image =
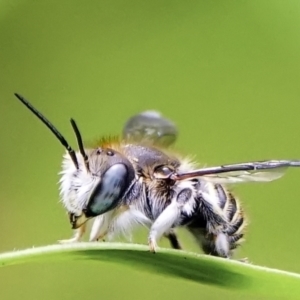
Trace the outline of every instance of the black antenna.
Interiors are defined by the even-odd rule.
[[[77,170],[79,167],[77,159],[75,152],[70,146],[63,136],[61,134],[49,120],[41,113],[36,109],[22,96],[16,93],[14,95],[35,115],[47,126],[61,143],[66,149],[68,152]]]
[[[90,171],[89,166],[89,162],[88,157],[85,152],[83,144],[81,135],[77,125],[74,119],[71,118],[70,120],[71,124],[76,136],[80,152],[84,160],[85,165],[86,169],[88,172]]]

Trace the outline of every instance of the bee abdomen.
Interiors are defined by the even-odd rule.
[[[236,220],[235,222],[231,222],[227,231],[228,236],[229,235],[233,235],[237,233],[242,231],[245,226],[245,223],[244,218],[242,214],[240,214]]]
[[[244,231],[246,224],[245,218],[244,217],[244,213],[241,207],[239,200],[231,193],[226,190],[220,185],[214,186],[218,192],[219,198],[221,189],[226,196],[225,206],[223,204],[223,211],[227,220],[226,228],[223,229],[223,233],[227,235],[229,245],[229,249],[232,250],[238,247],[244,235]],[[219,203],[224,203],[224,196],[222,196],[222,199],[219,199]]]
[[[230,209],[228,209],[228,222],[226,230],[224,232],[227,236],[228,237],[229,249],[232,250],[237,248],[240,244],[244,235],[244,231],[246,226],[246,222],[245,220],[243,211],[237,199],[235,199],[233,195],[229,193],[230,199],[229,197],[230,205]]]
[[[205,253],[207,254],[224,257],[231,257],[233,250],[238,247],[241,242],[244,235],[244,231],[246,224],[245,217],[239,201],[234,195],[226,190],[226,188],[219,184],[211,185],[208,189],[210,195],[205,198],[201,197],[201,190],[199,187],[200,194],[198,198],[199,207],[198,208],[198,214],[187,225],[188,229],[194,236]],[[213,207],[215,204],[219,209]],[[197,221],[199,220],[204,220],[201,222]]]
[[[242,233],[240,234],[233,235],[229,237],[230,248],[233,249],[236,247],[233,248],[231,247],[237,245],[237,242],[241,240],[243,238],[244,234]]]
[[[226,213],[227,217],[230,222],[234,219],[235,215],[239,213],[238,210],[238,205],[236,200],[234,196],[230,193],[228,195],[227,202],[227,206]]]
[[[226,217],[229,222],[233,220],[238,212],[239,209],[238,204],[235,198],[232,193],[228,192],[223,186],[219,184],[215,184],[214,186],[216,195],[218,200],[218,206],[223,210]]]
[[[217,196],[219,200],[219,205],[221,209],[224,209],[225,205],[227,201],[227,197],[228,198],[226,193],[223,187],[219,184],[215,184],[215,187],[214,185],[217,195]]]
[[[224,215],[228,223],[227,225],[228,229],[226,231],[227,234],[230,235],[234,234],[239,231],[243,228],[245,224],[244,219],[244,214],[239,202],[237,198],[231,193],[226,190],[223,186],[219,184],[215,184],[216,196],[217,194],[219,207],[223,210]]]

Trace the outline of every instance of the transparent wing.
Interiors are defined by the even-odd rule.
[[[132,116],[126,123],[123,129],[123,138],[130,141],[141,142],[146,142],[150,144],[162,146],[168,146],[174,143],[177,137],[178,131],[176,125],[171,121],[163,117],[159,112],[155,111],[146,111],[139,114]]]
[[[278,179],[284,175],[284,173],[288,167],[300,167],[300,160],[271,160],[267,161],[247,162],[244,163],[232,164],[217,166],[216,167],[204,168],[192,171],[183,173],[172,174],[171,178],[175,180],[182,180],[192,178],[201,177],[205,177],[207,180],[219,183],[227,183],[256,182],[265,182],[272,181]]]
[[[269,182],[281,178],[286,170],[286,166],[279,169],[281,170],[261,171],[238,171],[225,173],[217,175],[211,175],[203,176],[205,179],[209,181],[214,183],[227,184],[237,183],[252,182]]]

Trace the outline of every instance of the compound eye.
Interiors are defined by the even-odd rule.
[[[118,163],[110,167],[102,176],[101,181],[96,187],[93,192],[90,198],[86,209],[85,210],[85,217],[94,217],[98,215],[102,214],[116,207],[119,203],[124,193],[128,187],[132,179],[126,166],[122,163]]]
[[[173,169],[168,166],[158,166],[160,167],[156,167],[154,171],[155,177],[161,179],[165,179],[170,178],[171,175],[174,174],[174,169]]]

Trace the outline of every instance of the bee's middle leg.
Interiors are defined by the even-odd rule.
[[[155,252],[157,247],[157,240],[165,233],[170,232],[171,228],[177,223],[180,218],[181,213],[184,205],[191,197],[192,192],[189,188],[185,188],[180,191],[176,196],[176,198],[173,198],[170,204],[164,209],[151,226],[148,241],[151,252]]]
[[[178,239],[176,232],[172,229],[170,231],[165,233],[164,235],[169,241],[172,248],[178,250],[182,250],[182,247]]]
[[[149,247],[151,252],[156,252],[157,245],[157,241],[164,233],[169,231],[177,219],[179,218],[180,214],[180,208],[177,203],[174,199],[169,206],[167,206],[154,222],[151,227],[149,235],[148,240]]]

